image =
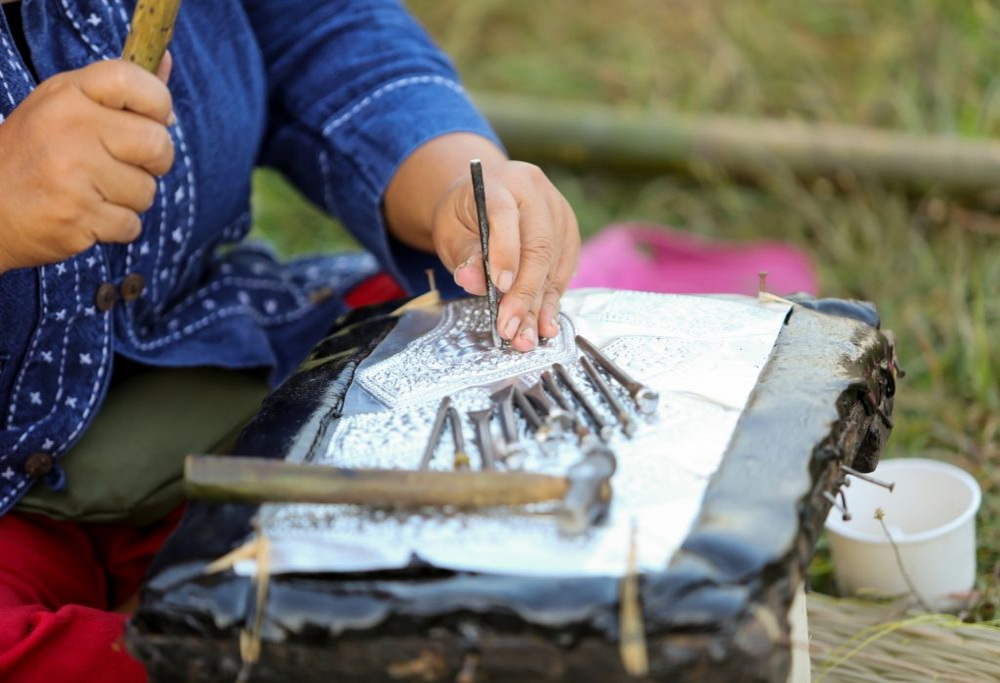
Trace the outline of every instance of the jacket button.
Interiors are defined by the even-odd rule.
[[[133,301],[139,298],[145,289],[145,279],[140,273],[131,273],[124,278],[120,288],[122,299],[125,301]]]
[[[28,456],[24,464],[24,471],[27,476],[36,479],[40,478],[48,474],[51,470],[53,466],[53,459],[50,454],[43,452],[35,452]]]
[[[117,293],[113,284],[106,282],[98,287],[95,298],[95,303],[98,310],[104,312],[110,310],[115,304],[117,297]]]

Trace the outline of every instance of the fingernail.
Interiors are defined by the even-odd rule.
[[[453,274],[454,279],[457,284],[462,285],[459,281],[459,276],[463,269],[467,268],[470,264],[472,260],[472,257],[469,257],[468,259],[458,266],[456,268]]]
[[[559,332],[558,319],[557,314],[547,308],[543,313],[545,320],[545,325],[551,329],[554,328],[556,332],[551,336],[557,336]]]
[[[503,292],[508,292],[513,284],[514,274],[510,271],[505,270],[500,273],[497,284],[499,289]]]
[[[176,114],[175,114],[174,110],[171,110],[167,121],[167,125],[170,126],[176,124],[177,120]]]
[[[520,318],[515,316],[509,319],[503,330],[503,336],[507,339],[513,339],[520,325]]]
[[[537,345],[538,339],[535,329],[529,327],[521,332],[520,337],[524,340],[531,344],[532,348]]]

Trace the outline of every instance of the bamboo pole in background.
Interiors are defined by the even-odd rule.
[[[751,177],[769,169],[784,168],[802,176],[835,178],[846,172],[920,190],[933,189],[962,195],[1000,188],[1000,142],[939,136],[926,136],[828,123],[809,123],[793,120],[753,119],[719,116],[689,116],[670,113],[628,113],[602,105],[561,103],[521,96],[483,94],[474,97],[513,156],[530,160],[551,161],[578,167],[654,172],[698,169],[699,165]]]

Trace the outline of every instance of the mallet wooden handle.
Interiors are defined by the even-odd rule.
[[[428,471],[373,469],[352,469],[300,464],[251,457],[188,455],[185,464],[185,483],[187,494],[191,498],[233,502],[291,502],[385,506],[440,506],[477,507],[495,505],[517,505],[560,500],[566,495],[570,482],[564,477],[525,472],[469,471]]]
[[[152,73],[156,73],[172,36],[174,26],[181,0],[138,0],[131,21],[131,28],[126,40],[121,59],[133,62]]]

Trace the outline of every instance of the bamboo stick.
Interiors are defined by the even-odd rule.
[[[1000,142],[939,136],[925,136],[828,123],[808,123],[794,120],[752,119],[718,116],[685,116],[668,113],[629,113],[594,104],[567,104],[518,96],[479,94],[475,99],[513,156],[533,160],[555,161],[569,165],[658,172],[713,167],[739,175],[752,176],[770,168],[783,167],[801,175],[838,177],[846,172],[919,189],[933,188],[961,193],[971,193],[996,188],[1000,183]]]
[[[290,502],[392,506],[440,506],[477,507],[493,505],[520,505],[563,499],[569,483],[565,477],[523,472],[431,471],[373,469],[352,469],[296,464],[251,457],[188,455],[185,464],[185,487],[190,498],[235,502]]]
[[[133,62],[152,73],[156,73],[172,36],[174,26],[181,0],[138,0],[132,16],[130,30],[123,49],[122,59]]]

